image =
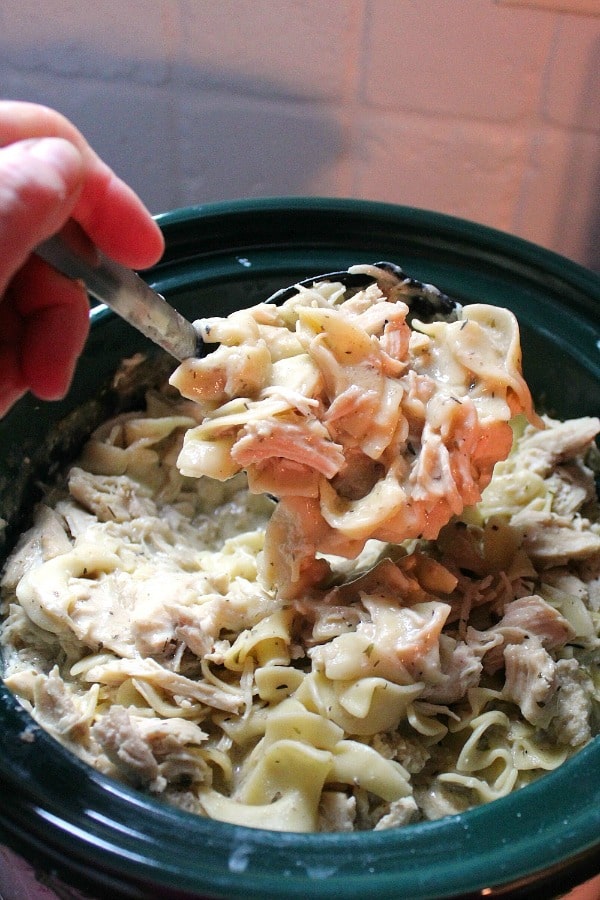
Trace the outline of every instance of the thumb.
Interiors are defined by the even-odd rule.
[[[82,189],[84,161],[80,152],[71,142],[61,138],[39,138],[16,142],[0,149],[0,296],[3,294],[11,278],[27,259],[38,243],[57,231],[66,223]]]

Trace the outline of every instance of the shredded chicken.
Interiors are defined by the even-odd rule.
[[[125,475],[114,476],[94,475],[78,467],[72,467],[69,478],[69,489],[72,497],[101,522],[109,521],[124,522],[144,516],[156,515],[156,506],[151,498],[149,490]]]
[[[600,550],[600,531],[591,527],[591,522],[581,517],[575,519],[571,516],[560,515],[556,513],[525,509],[515,515],[512,521],[513,526],[521,531],[524,546],[530,559],[540,566],[547,568],[566,564],[575,559],[582,559],[596,555]]]
[[[584,746],[592,737],[592,698],[594,694],[591,677],[574,659],[560,659],[556,664],[557,687],[553,698],[554,708],[550,722],[550,732],[560,744],[576,747]]]
[[[563,646],[576,635],[574,630],[566,619],[554,608],[540,597],[535,595],[516,599],[509,603],[500,622],[485,633],[484,638],[489,641],[488,649],[484,646],[486,672],[493,673],[502,666],[506,648],[510,645],[518,645],[533,638],[540,647],[549,650],[554,650]],[[481,638],[482,634],[475,637]]]
[[[356,799],[338,791],[323,791],[319,807],[319,832],[353,832],[356,818]]]
[[[519,706],[525,718],[534,725],[541,724],[545,718],[545,707],[557,689],[556,672],[556,663],[538,640],[526,638],[520,643],[509,643],[504,650],[505,673],[504,696]]]
[[[401,798],[391,803],[389,811],[382,816],[377,823],[374,830],[383,830],[393,828],[401,827],[417,820],[419,816],[419,812],[417,804],[413,797],[408,798]]]
[[[113,762],[117,770],[129,781],[133,781],[143,785],[151,785],[158,778],[159,770],[158,764],[148,744],[137,730],[128,713],[123,707],[113,706],[107,715],[94,726],[94,735],[103,750]]]

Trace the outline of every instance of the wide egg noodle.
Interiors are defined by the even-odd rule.
[[[263,667],[270,665],[285,667],[290,661],[289,649],[290,639],[290,627],[292,620],[292,609],[279,609],[239,635],[224,656],[223,662],[227,669],[238,670],[243,669],[244,664],[249,656],[254,658],[258,666]]]

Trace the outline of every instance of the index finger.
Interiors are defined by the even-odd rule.
[[[95,152],[78,129],[65,117],[57,111],[41,105],[8,100],[0,102],[0,147],[34,137],[61,137],[73,143],[81,152],[84,162],[81,192],[72,214],[94,242],[108,255],[133,268],[144,268],[153,264],[161,257],[164,247],[162,234],[145,206],[135,192],[116,175],[112,170]]]

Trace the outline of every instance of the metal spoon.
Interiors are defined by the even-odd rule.
[[[133,271],[106,257],[74,222],[70,222],[61,232],[42,243],[36,249],[37,254],[61,273],[71,278],[83,281],[89,294],[112,309],[151,340],[179,360],[201,355],[204,351],[204,345],[192,324],[168,303],[163,296],[153,290]]]
[[[89,239],[75,222],[70,222],[61,232],[36,247],[37,254],[66,276],[83,281],[89,294],[112,309],[151,340],[180,361],[192,357],[201,356],[207,351],[204,343],[192,324],[168,303],[163,296],[154,291],[133,271],[106,257]],[[361,290],[378,281],[387,295],[406,302],[410,310],[410,317],[430,321],[441,319],[448,321],[455,319],[460,308],[458,303],[431,285],[424,284],[411,278],[396,264],[381,261],[373,266],[357,266],[345,271],[313,276],[274,293],[267,302],[280,303],[297,293],[300,287],[308,287],[325,281],[342,283],[348,290]]]
[[[421,322],[444,321],[456,321],[462,308],[457,300],[442,292],[434,285],[421,282],[408,275],[401,267],[394,263],[382,261],[371,265],[352,266],[346,271],[334,272],[305,279],[292,286],[280,290],[271,296],[267,302],[281,303],[290,298],[297,292],[299,287],[311,287],[315,284],[326,281],[343,283],[347,290],[362,290],[377,282],[384,293],[392,300],[402,300],[409,306],[408,322],[418,318]]]

